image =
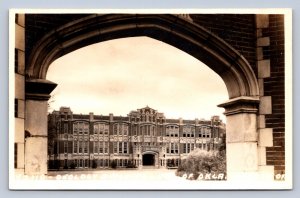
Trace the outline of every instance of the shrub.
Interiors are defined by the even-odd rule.
[[[175,173],[176,176],[182,177],[185,173],[185,171],[180,171],[177,169]]]
[[[176,175],[180,176],[182,171],[188,175],[193,174],[193,179],[197,179],[199,176],[199,172],[204,173],[202,174],[211,173],[226,173],[226,157],[225,150],[218,151],[205,151],[198,149],[196,149],[190,153],[189,154],[186,158],[186,159],[182,160],[181,164],[178,168],[176,172]]]
[[[194,172],[196,173],[193,173],[193,180],[197,180],[200,174],[198,172]]]

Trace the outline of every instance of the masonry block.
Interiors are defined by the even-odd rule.
[[[259,115],[258,118],[258,128],[265,128],[265,115]]]
[[[24,75],[25,73],[25,55],[24,51],[18,50],[18,73]]]
[[[258,145],[261,146],[268,147],[272,147],[273,145],[273,132],[272,128],[266,128],[262,129],[259,129],[259,138]]]
[[[258,79],[259,93],[260,96],[264,96],[264,80],[262,79]]]
[[[18,147],[17,145],[18,152],[17,150],[18,155],[17,160],[17,168],[20,169],[24,169],[24,160],[25,156],[24,151],[24,143],[17,143]]]
[[[24,51],[25,51],[25,31],[24,27],[20,27],[22,26],[16,24],[15,27],[16,36],[15,37],[15,46],[16,48],[21,50]]]
[[[47,156],[47,138],[45,137],[28,137],[27,139],[26,137],[25,148],[25,174],[28,175],[36,175],[47,174],[47,157],[44,156]]]
[[[272,114],[272,100],[271,96],[262,96],[264,97],[260,97],[259,113],[261,115]]]
[[[227,168],[228,172],[237,172],[252,171],[256,171],[258,167],[257,162],[258,162],[257,149],[257,143],[255,142],[247,142],[243,143],[231,143],[227,144],[226,150],[227,158]]]
[[[18,14],[18,21],[17,22],[20,26],[25,27],[25,14]]]
[[[14,142],[19,143],[24,143],[24,119],[19,118],[15,118],[15,137]]]
[[[257,60],[263,60],[263,48],[261,47],[257,47],[256,50]]]
[[[230,143],[237,142],[251,141],[255,141],[257,140],[256,119],[256,114],[240,113],[242,114],[237,114],[229,115],[226,117],[227,121],[226,128],[226,134],[227,134],[226,138],[226,142]]]
[[[17,74],[15,74],[15,98],[24,100],[25,98],[25,80],[24,76]]]
[[[257,14],[256,17],[256,27],[259,28],[268,28],[269,26],[269,15],[265,14]]]
[[[263,36],[262,31],[262,29],[257,29],[256,32],[256,36],[258,37],[262,37]]]
[[[270,61],[269,59],[267,60],[262,60],[258,61],[258,78],[265,78],[270,77]]]
[[[27,100],[26,103],[26,117],[25,130],[26,130],[32,135],[38,135],[47,136],[48,132],[47,128],[47,124],[48,120],[47,121],[47,116],[40,116],[42,115],[46,115],[48,106],[47,105],[47,101],[43,101]]]
[[[258,38],[257,42],[257,46],[260,47],[265,46],[269,46],[270,44],[270,38],[268,37],[261,37],[263,38]]]
[[[258,146],[258,165],[266,165],[266,147],[264,147]]]
[[[18,118],[23,118],[24,120],[25,116],[25,101],[23,100],[18,100]]]

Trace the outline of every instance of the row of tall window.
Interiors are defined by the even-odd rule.
[[[87,122],[74,122],[73,125],[73,133],[76,134],[82,135],[83,134],[88,135],[89,133],[89,123]]]
[[[145,115],[143,116],[142,114],[141,118],[137,117],[131,117],[130,120],[136,122],[141,122],[139,121],[144,122],[154,122],[163,123],[163,118],[159,117],[161,118],[157,118],[154,116],[149,116],[149,114],[147,118],[147,115]]]
[[[179,126],[177,125],[170,125],[166,126],[166,136],[174,137],[178,137],[179,135]]]
[[[184,143],[183,146],[183,153],[189,153],[194,150],[194,144],[192,143]]]
[[[113,134],[116,135],[124,135],[124,136],[128,135],[129,128],[127,124],[121,123],[116,123],[118,124],[114,124],[113,127]]]
[[[201,143],[197,144],[191,143],[182,143],[183,147],[183,153],[189,153],[194,150],[195,146],[198,148],[205,150],[209,150],[213,149],[213,145],[210,143]],[[73,144],[73,153],[76,154],[87,154],[89,150],[89,142],[87,141],[74,141]],[[126,154],[130,153],[128,148],[128,142],[113,142],[113,153]],[[94,153],[105,154],[109,153],[109,143],[107,142],[93,142]],[[179,143],[169,143],[167,144],[166,145],[166,153],[173,154],[178,154],[179,152]],[[68,153],[68,147],[70,147],[70,142],[64,142],[64,153]]]
[[[89,142],[87,141],[74,141],[73,144],[73,153],[76,154],[87,154],[89,149]]]
[[[194,137],[195,131],[195,127],[193,126],[184,126],[183,129],[183,137]]]
[[[135,126],[132,126],[132,135],[138,135],[143,136],[141,135],[148,136],[156,136],[156,135],[160,136],[162,135],[163,127],[161,126],[157,126],[157,127],[154,125],[143,125],[139,127],[139,131],[137,125],[133,125]]]
[[[94,142],[94,153],[100,153],[98,154],[105,153],[105,154],[109,153],[109,143],[107,142]]]
[[[163,127],[161,126],[156,127],[153,125],[142,125],[139,129],[139,134],[138,131],[138,127],[133,125],[132,130],[132,135],[157,136],[155,135],[157,135],[161,136],[163,132]],[[89,133],[89,123],[87,122],[75,122],[73,125],[73,132],[74,134],[83,135],[81,134],[88,135]],[[127,136],[129,133],[129,127],[127,124],[121,123],[117,123],[113,125],[113,134],[116,135],[122,135]],[[95,123],[94,126],[94,134],[97,135],[109,135],[109,124],[105,123]],[[166,128],[166,136],[169,137],[179,137],[179,126],[177,125],[167,125]],[[191,126],[187,125],[189,126],[183,126],[182,136],[185,137],[195,137],[195,126]],[[207,126],[208,127],[201,127],[199,131],[199,137],[209,138],[211,135],[212,130],[211,127]],[[67,133],[68,129],[68,127],[67,123],[63,126],[64,133]]]
[[[214,145],[210,143],[196,143],[198,144],[190,143],[182,143],[183,153],[188,153],[192,152],[195,148],[196,147],[203,150],[212,150]],[[166,153],[171,154],[178,154],[179,152],[179,143],[170,143],[166,145]]]
[[[116,153],[123,154],[127,154],[128,152],[128,142],[113,142],[113,152]]]
[[[120,167],[126,167],[128,164],[129,160],[127,159],[114,159],[114,161],[115,161],[117,166]]]
[[[101,135],[99,136],[104,135],[108,135],[109,133],[109,124],[105,123],[95,123],[94,126],[94,135]]]
[[[140,126],[140,131],[141,135],[143,134],[145,136],[156,136],[156,133],[155,126],[151,125],[143,125],[145,126]]]
[[[201,127],[199,133],[199,137],[206,137],[207,138],[211,137],[211,133],[212,131],[210,127]]]
[[[75,167],[84,168],[88,168],[89,166],[89,160],[87,159],[74,159],[74,161]]]
[[[156,121],[156,117],[153,115],[149,115],[147,112],[146,115],[141,115],[141,121],[144,122],[155,122]]]
[[[170,143],[168,146],[167,144],[166,153],[177,154],[179,153],[179,143]]]
[[[97,161],[96,159],[97,167],[108,167],[109,165],[109,160],[107,159],[98,159]]]

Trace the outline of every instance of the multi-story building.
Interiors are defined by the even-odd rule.
[[[73,114],[70,108],[66,107],[61,107],[59,111],[53,111],[48,118],[48,159],[49,169],[78,168],[101,168],[110,167],[114,164],[119,167],[137,166],[135,167],[152,166],[157,168],[168,167],[175,167],[179,165],[181,160],[185,158],[188,154],[196,148],[207,150],[217,150],[224,145],[225,135],[225,124],[220,120],[219,116],[214,116],[209,120],[200,120],[168,119],[161,113],[147,106],[147,107],[133,111],[124,117],[111,114],[107,116],[90,114],[89,115]]]

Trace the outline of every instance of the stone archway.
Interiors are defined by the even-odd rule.
[[[95,43],[118,38],[137,36],[147,36],[167,43],[195,57],[204,63],[219,75],[225,83],[228,91],[229,101],[218,106],[225,108],[225,113],[227,121],[227,161],[228,179],[234,179],[235,175],[239,177],[247,173],[258,173],[257,150],[257,112],[259,101],[259,90],[256,76],[246,59],[237,51],[223,40],[205,29],[188,18],[179,15],[127,14],[123,15],[115,14],[106,14],[98,15],[94,14],[72,22],[55,29],[43,37],[36,45],[30,55],[26,69],[26,80],[25,84],[26,104],[26,112],[25,127],[29,132],[31,137],[37,138],[27,141],[33,141],[25,147],[33,153],[29,155],[25,154],[25,173],[31,173],[44,174],[46,169],[34,170],[29,162],[34,152],[31,151],[30,144],[41,143],[47,141],[47,126],[46,122],[47,110],[47,104],[51,91],[55,88],[56,84],[46,80],[46,76],[48,68],[53,61],[66,54],[82,47]],[[47,153],[43,152],[41,158],[47,159]],[[40,165],[45,166],[44,161]]]

